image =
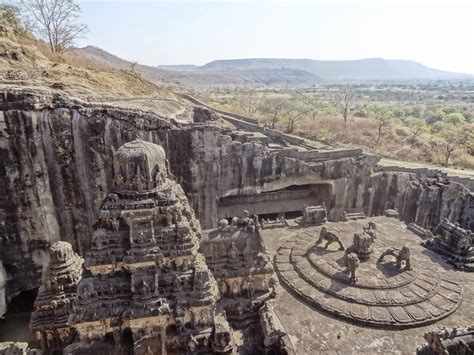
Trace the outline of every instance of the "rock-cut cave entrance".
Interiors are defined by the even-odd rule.
[[[330,183],[321,183],[317,184],[291,185],[284,188],[252,195],[245,195],[229,196],[219,199],[217,209],[217,218],[231,218],[240,214],[243,210],[247,210],[252,214],[256,214],[263,218],[275,219],[280,214],[284,214],[286,219],[292,219],[301,216],[301,211],[305,205],[321,205],[325,203],[328,209],[331,207],[333,188]]]
[[[5,341],[15,341],[32,343],[33,339],[29,329],[30,316],[33,309],[34,302],[38,293],[38,288],[24,291],[12,298],[8,306],[8,310],[4,319],[0,319],[0,342]]]

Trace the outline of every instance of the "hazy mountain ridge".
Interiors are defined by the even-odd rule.
[[[327,80],[360,79],[385,79],[389,80],[404,79],[455,79],[474,78],[474,76],[467,74],[450,72],[437,69],[430,68],[420,63],[409,60],[390,60],[379,58],[373,58],[354,60],[327,61],[307,59],[288,59],[266,58],[252,58],[248,59],[215,60],[198,68],[201,70],[231,70],[283,68],[291,68],[307,71]]]
[[[135,69],[153,82],[170,85],[203,87],[212,86],[304,86],[321,84],[327,81],[342,80],[400,80],[423,79],[463,79],[474,78],[472,75],[444,71],[430,68],[417,62],[406,60],[387,60],[379,58],[342,61],[323,61],[308,59],[252,58],[254,59],[245,59],[216,60],[201,66],[189,65],[165,65],[156,67],[138,64]],[[89,46],[82,48],[76,48],[72,50],[76,55],[80,55],[99,65],[105,66],[132,69],[132,63],[97,47]]]
[[[199,67],[197,65],[189,64],[183,64],[181,65],[158,65],[157,68],[160,69],[164,70],[181,71],[190,71],[197,70]]]
[[[143,74],[150,80],[156,83],[185,86],[214,86],[233,85],[238,86],[255,85],[312,85],[322,83],[322,79],[311,73],[299,69],[285,68],[273,68],[247,69],[227,71],[225,70],[193,70],[192,65],[163,66],[157,67],[137,64],[134,69]],[[82,56],[96,64],[105,66],[132,69],[132,63],[110,53],[100,48],[93,46],[88,46],[83,48],[76,48],[72,50],[74,54]]]

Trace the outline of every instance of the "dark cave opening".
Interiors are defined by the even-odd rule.
[[[276,190],[250,195],[239,195],[223,197],[219,199],[217,207],[217,217],[230,219],[235,216],[239,216],[243,210],[248,210],[251,215],[256,214],[261,218],[266,218],[274,220],[280,215],[284,215],[286,219],[292,219],[302,216],[302,211],[305,206],[325,204],[329,208],[331,207],[333,186],[328,183],[317,183],[319,184],[292,185]]]
[[[0,342],[5,341],[13,341],[26,342],[31,344],[33,341],[32,335],[29,328],[30,317],[33,310],[34,302],[38,293],[38,288],[25,291],[12,298],[8,306],[8,310],[4,319],[0,320]]]

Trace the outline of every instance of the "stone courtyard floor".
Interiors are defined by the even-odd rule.
[[[354,233],[361,232],[363,227],[370,221],[374,221],[378,226],[375,252],[366,265],[361,264],[359,278],[362,283],[364,275],[371,272],[370,263],[375,263],[381,250],[387,246],[400,246],[407,245],[411,251],[413,270],[435,278],[447,280],[461,284],[463,289],[463,299],[458,309],[448,316],[432,324],[408,329],[394,330],[382,329],[376,326],[368,327],[337,319],[329,313],[315,308],[308,303],[294,296],[294,292],[290,292],[287,285],[281,280],[275,310],[278,317],[289,335],[297,354],[316,354],[320,353],[339,354],[377,353],[392,354],[415,354],[417,346],[424,345],[423,333],[445,327],[474,325],[474,273],[457,271],[440,256],[420,245],[422,239],[407,229],[405,223],[386,217],[374,217],[361,220],[335,223],[329,222],[325,224],[329,229],[337,232],[347,249]],[[299,227],[291,223],[289,228],[263,230],[264,243],[272,257],[277,254],[278,248],[295,242],[312,246],[311,237],[316,241],[321,227]],[[337,253],[337,247],[335,243],[329,247],[330,252]],[[313,257],[324,257],[321,251],[312,248],[321,254],[313,253]],[[394,258],[387,257],[387,264]]]

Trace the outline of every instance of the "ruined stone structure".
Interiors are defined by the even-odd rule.
[[[434,236],[423,243],[423,245],[447,257],[450,263],[452,263],[456,268],[467,271],[474,271],[474,236],[471,231],[461,228],[459,224],[450,222],[448,219],[443,219],[439,224],[434,231]]]
[[[437,331],[433,331],[425,333],[424,337],[428,344],[425,346],[417,349],[417,355],[470,355],[474,354],[474,327],[457,327],[450,329],[444,329]]]
[[[373,252],[373,248],[374,238],[370,235],[364,231],[365,232],[359,233],[355,233],[353,236],[353,240],[351,245],[346,249],[345,254],[355,253],[360,260],[366,260],[370,257]]]
[[[48,269],[43,275],[42,285],[40,289],[34,305],[34,310],[31,316],[30,328],[34,335],[38,348],[47,351],[61,350],[75,338],[75,329],[71,329],[67,323],[70,314],[72,310],[72,305],[75,299],[77,286],[82,277],[82,267],[84,260],[75,253],[69,243],[60,241],[52,244],[50,247],[50,259]]]
[[[258,343],[264,344],[264,338],[270,336],[265,331],[273,332],[277,330],[269,330],[270,325],[265,325],[259,315],[259,311],[264,307],[267,301],[273,297],[275,290],[275,283],[271,261],[264,247],[260,233],[260,226],[243,214],[240,218],[234,219],[235,223],[220,228],[205,231],[201,242],[200,251],[205,255],[207,264],[216,279],[220,293],[219,307],[224,310],[233,328],[245,330],[243,344],[247,351],[257,351]],[[267,341],[267,347],[276,348],[280,338],[275,339],[273,333]],[[252,338],[260,338],[260,341],[256,341]],[[268,309],[267,314],[272,313]]]
[[[77,288],[77,296],[69,322],[78,334],[76,341],[67,351],[74,354],[82,348],[93,348],[97,351],[103,347],[118,348],[138,354],[175,352],[226,353],[233,349],[233,341],[231,331],[225,318],[217,312],[216,305],[218,290],[215,280],[207,267],[203,256],[199,252],[200,226],[180,186],[171,179],[164,151],[160,146],[139,140],[135,140],[120,147],[114,155],[114,187],[102,205],[99,218],[95,224],[91,249],[86,258],[87,273]]]
[[[296,219],[296,223],[303,225],[314,224],[316,225],[325,223],[327,220],[327,211],[326,206],[323,202],[323,206],[305,206],[302,212],[302,217]]]

